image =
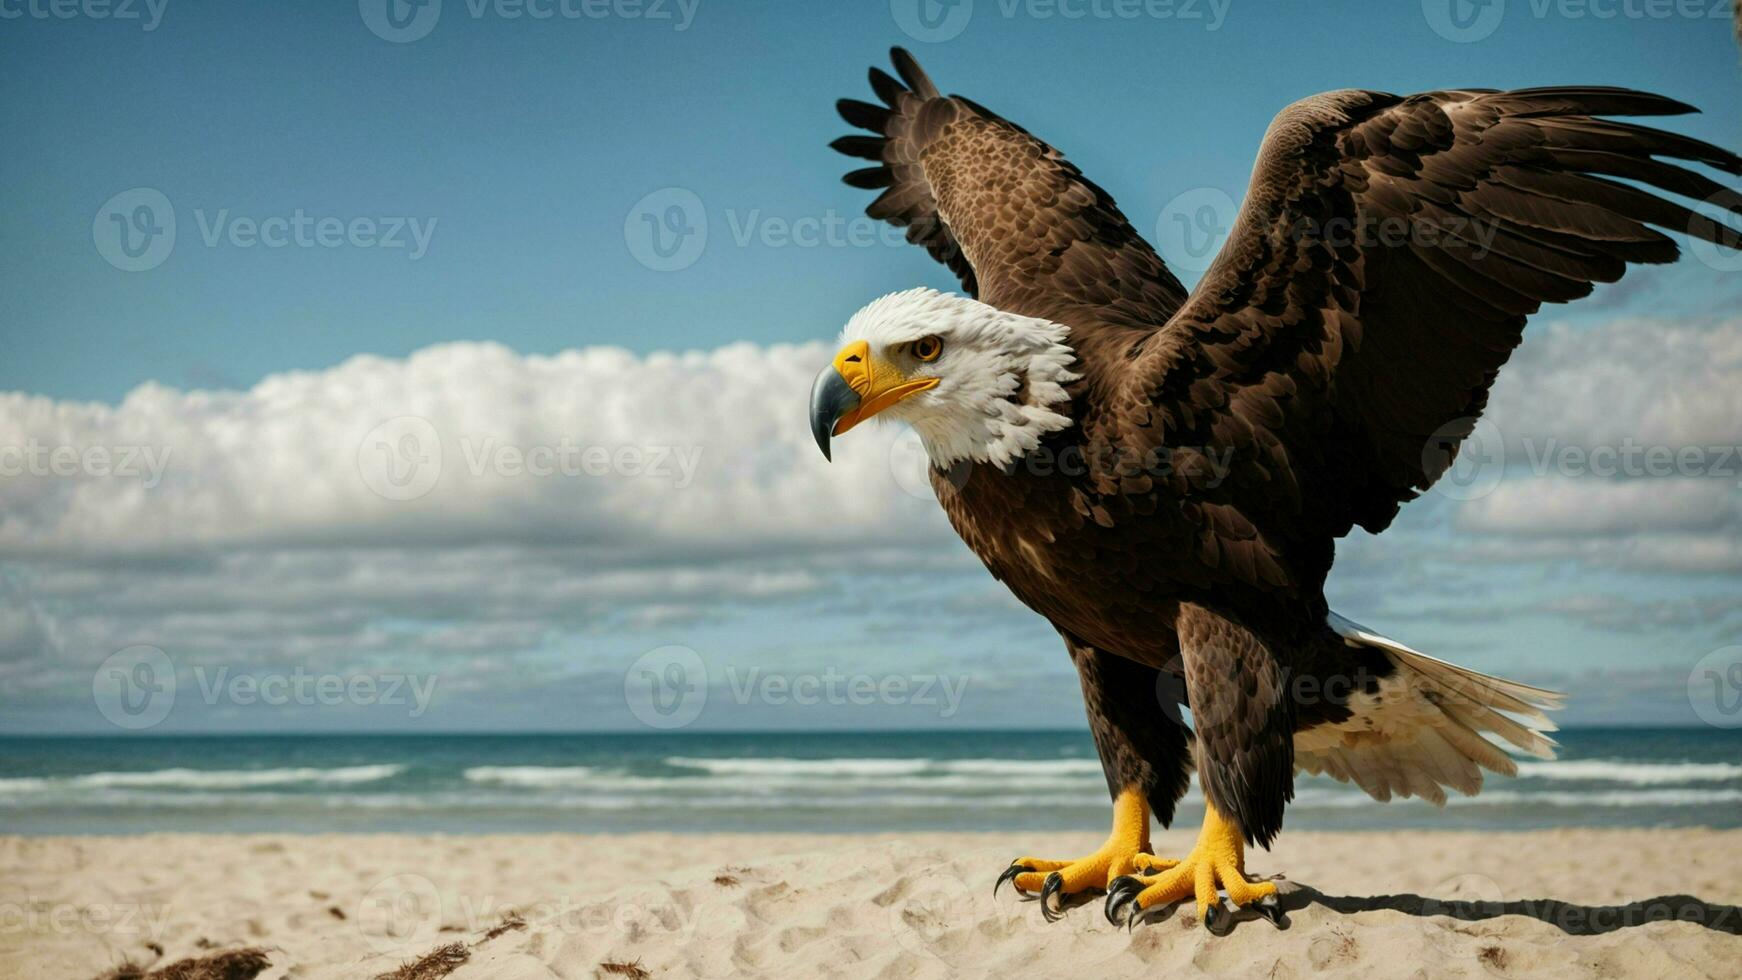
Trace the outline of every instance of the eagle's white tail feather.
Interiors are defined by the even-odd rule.
[[[1440,703],[1441,709],[1454,717],[1466,727],[1476,732],[1491,731],[1527,754],[1542,759],[1553,759],[1558,742],[1540,733],[1541,729],[1533,729],[1479,703],[1450,701]]]
[[[1544,713],[1562,706],[1563,694],[1476,672],[1416,651],[1332,613],[1329,625],[1351,645],[1383,650],[1398,670],[1380,682],[1377,693],[1357,695],[1349,701],[1353,716],[1340,723],[1319,725],[1295,735],[1296,768],[1354,783],[1378,800],[1416,796],[1443,806],[1447,787],[1468,796],[1480,792],[1484,769],[1511,776],[1517,774],[1516,764],[1500,745],[1483,736],[1490,733],[1529,755],[1552,760],[1556,742],[1542,733],[1557,730]]]

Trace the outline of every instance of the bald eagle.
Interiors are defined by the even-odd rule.
[[[919,289],[884,296],[855,313],[812,391],[811,424],[820,447],[874,415],[910,424],[928,452],[932,484],[952,526],[997,579],[1057,628],[1075,665],[1114,807],[1113,830],[1102,848],[1076,861],[1020,856],[997,880],[1038,896],[1049,919],[1059,895],[1104,888],[1109,920],[1195,897],[1200,922],[1222,933],[1242,906],[1276,920],[1275,883],[1247,878],[1243,848],[1274,840],[1299,770],[1355,783],[1377,800],[1478,793],[1486,770],[1513,776],[1517,766],[1500,744],[1549,758],[1559,694],[1441,662],[1332,613],[1322,592],[1337,539],[1358,526],[1375,533],[1446,472],[1532,312],[1619,279],[1629,263],[1670,263],[1678,245],[1650,225],[1739,249],[1737,231],[1638,186],[1647,185],[1742,214],[1742,195],[1670,159],[1742,174],[1738,155],[1680,135],[1602,117],[1682,114],[1692,107],[1657,95],[1609,87],[1434,91],[1410,96],[1344,89],[1286,107],[1266,132],[1243,207],[1216,259],[1189,295],[1103,191],[1047,144],[971,100],[941,94],[909,54],[892,51],[897,78],[873,67],[869,81],[880,103],[840,100],[840,115],[864,131],[831,146],[873,164],[845,175],[848,185],[882,190],[866,213],[898,226],[959,277],[966,296]],[[1150,853],[1150,816],[1168,826],[1195,765],[1207,804],[1197,846],[1178,861]]]

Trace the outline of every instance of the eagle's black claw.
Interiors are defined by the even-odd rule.
[[[1000,875],[995,883],[993,894],[994,898],[1003,884],[1012,880],[1020,874],[1036,870],[1026,865],[1014,863]]]
[[[1204,914],[1203,923],[1206,929],[1213,935],[1220,937],[1226,936],[1232,931],[1234,916],[1218,902],[1209,906]]]
[[[1112,925],[1119,925],[1119,913],[1128,905],[1132,905],[1144,886],[1136,878],[1127,875],[1117,877],[1108,885],[1103,914]],[[1127,924],[1136,917],[1134,907],[1127,917]]]
[[[1055,921],[1062,912],[1062,899],[1061,902],[1061,912],[1055,912],[1051,903],[1051,899],[1062,894],[1063,888],[1063,882],[1062,875],[1055,870],[1047,875],[1040,895],[1041,909],[1043,916],[1048,922]]]
[[[1253,907],[1257,914],[1267,919],[1278,929],[1284,929],[1288,928],[1288,922],[1278,900],[1275,895],[1268,895]]]

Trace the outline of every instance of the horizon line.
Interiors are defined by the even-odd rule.
[[[590,736],[669,737],[737,735],[870,735],[1007,734],[1089,734],[1088,728],[978,726],[955,728],[905,728],[865,729],[843,728],[644,730],[627,729],[556,730],[546,729],[461,729],[430,731],[355,730],[351,731],[272,731],[226,730],[157,732],[114,731],[26,732],[0,732],[0,740],[92,739],[119,738],[144,740],[178,738],[327,738],[394,737],[429,738],[458,737],[567,737]],[[1742,729],[1724,729],[1698,724],[1620,723],[1601,725],[1562,725],[1560,732],[1629,730],[1634,731],[1708,731],[1719,735],[1729,732],[1742,733]]]

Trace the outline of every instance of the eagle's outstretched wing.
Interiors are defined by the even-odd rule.
[[[883,105],[844,99],[837,104],[843,119],[876,135],[842,137],[831,144],[837,151],[877,163],[844,175],[846,184],[883,191],[867,208],[867,215],[905,228],[908,241],[922,245],[956,274],[970,295],[1005,310],[1079,325],[1111,323],[1144,328],[1158,327],[1178,309],[1186,291],[1124,217],[1111,198],[1054,149],[981,106],[959,96],[943,96],[906,51],[896,47],[891,57],[901,81],[872,67],[870,83]]]
[[[1245,204],[1222,251],[1178,314],[1117,372],[1113,395],[1089,424],[1094,438],[1134,452],[1170,447],[1210,447],[1229,454],[1231,468],[1216,482],[1184,470],[1173,490],[1202,514],[1204,558],[1223,574],[1267,587],[1318,587],[1329,566],[1331,539],[1357,524],[1376,532],[1389,524],[1400,505],[1436,482],[1484,407],[1496,373],[1519,341],[1526,318],[1546,302],[1570,301],[1620,277],[1629,263],[1663,263],[1677,258],[1677,244],[1650,225],[1732,248],[1742,247],[1738,232],[1626,180],[1742,213],[1742,194],[1668,160],[1689,161],[1742,174],[1742,157],[1694,139],[1599,116],[1677,114],[1692,108],[1660,96],[1613,88],[1541,88],[1515,91],[1443,91],[1405,97],[1366,91],[1337,91],[1298,102],[1276,117],[1265,139]],[[1110,508],[1127,476],[1102,472],[1098,481]]]

